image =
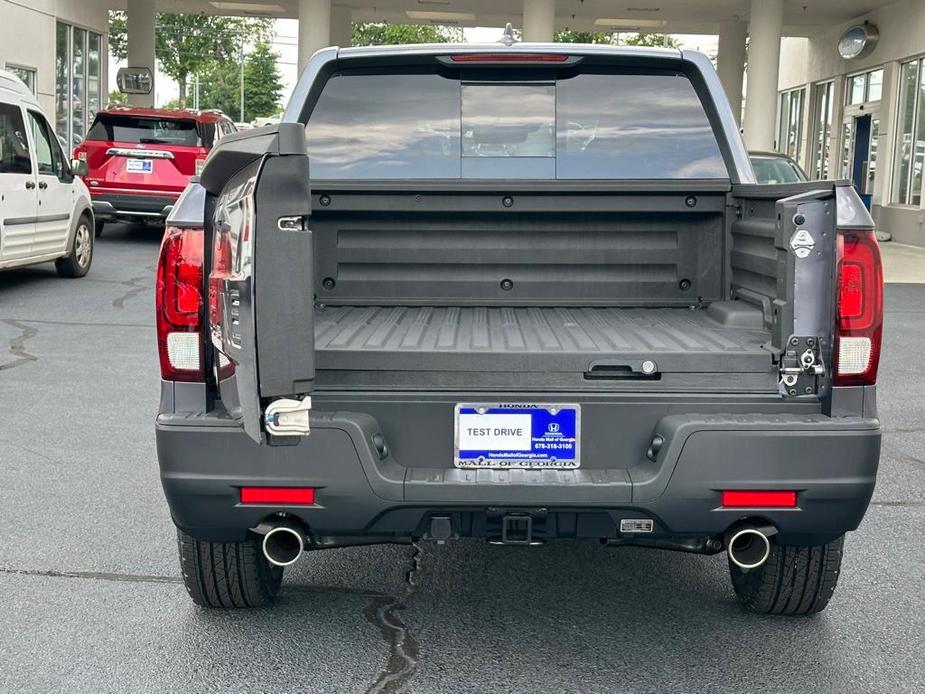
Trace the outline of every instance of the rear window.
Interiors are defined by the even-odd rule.
[[[807,180],[805,176],[790,160],[780,157],[752,157],[751,162],[758,183],[766,184],[785,183],[794,183]]]
[[[0,103],[0,174],[32,174],[31,160],[25,126],[21,110],[18,105]]]
[[[434,74],[361,75],[345,73],[330,77],[305,127],[313,179],[483,178],[646,179],[728,178],[728,173],[702,103],[686,76],[671,73],[645,74],[608,74],[586,73],[559,80],[510,82],[457,80]]]
[[[183,146],[204,146],[196,122],[192,120],[158,118],[123,115],[99,114],[87,134],[86,140],[114,141],[141,144],[153,144]]]

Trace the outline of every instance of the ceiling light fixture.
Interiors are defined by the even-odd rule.
[[[276,4],[268,4],[253,2],[236,2],[212,0],[209,4],[219,10],[234,12],[261,14],[285,14],[286,10],[283,6]]]
[[[431,11],[406,11],[406,15],[411,19],[422,20],[451,21],[474,21],[476,17],[475,14],[469,13]]]

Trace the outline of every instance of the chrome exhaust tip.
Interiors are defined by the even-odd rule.
[[[770,553],[770,537],[776,533],[776,529],[772,526],[768,527],[748,526],[741,526],[728,531],[726,541],[727,552],[731,562],[743,570],[749,570],[758,568],[766,562]]]
[[[305,548],[305,533],[303,528],[295,523],[285,522],[270,527],[263,536],[261,547],[264,556],[270,564],[281,567],[292,565],[300,558]]]

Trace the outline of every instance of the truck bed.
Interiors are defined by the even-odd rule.
[[[674,374],[700,374],[696,381],[703,384],[703,375],[723,373],[738,376],[771,373],[770,333],[760,326],[760,312],[733,301],[733,311],[718,309],[664,308],[472,307],[381,307],[327,306],[316,313],[315,340],[319,378],[324,379],[324,371],[337,371],[341,380],[351,371],[356,384],[361,374],[385,386],[384,373],[404,372],[405,383],[426,372],[441,373],[439,381],[453,381],[452,373],[521,375],[543,375],[545,384],[556,380],[556,374],[569,374],[586,384],[660,382]],[[657,374],[643,374],[640,363],[651,359],[657,366]],[[452,382],[453,387],[472,380]],[[724,388],[738,390],[726,382]]]

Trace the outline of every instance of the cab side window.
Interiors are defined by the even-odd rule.
[[[8,173],[15,174],[32,174],[32,168],[29,147],[21,109],[15,105],[0,103],[0,174]]]
[[[59,144],[53,138],[44,117],[37,113],[29,111],[29,118],[36,150],[36,158],[39,174],[55,175],[61,178],[64,174],[64,167],[63,156]]]

